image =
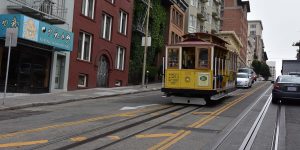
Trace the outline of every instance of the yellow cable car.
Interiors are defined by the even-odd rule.
[[[237,56],[237,53],[229,51],[226,47],[227,42],[220,38],[214,35],[206,33],[192,33],[183,36],[184,40],[181,42],[171,45],[166,46],[166,49],[164,65],[164,75],[162,91],[167,96],[172,96],[172,102],[176,103],[195,104],[203,105],[222,98],[232,91],[236,89]]]

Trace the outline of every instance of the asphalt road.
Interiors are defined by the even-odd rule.
[[[300,135],[299,103],[291,102],[286,102],[281,105],[275,105],[270,102],[270,90],[272,86],[269,82],[258,82],[248,89],[239,89],[234,92],[232,96],[224,99],[211,106],[203,106],[172,104],[170,99],[161,97],[162,93],[158,91],[91,100],[51,106],[47,106],[0,112],[0,149],[42,149],[46,150],[53,149],[97,149],[120,150],[127,149],[134,150],[147,149],[151,150],[158,149],[168,149],[177,150],[188,149],[192,150],[207,149],[269,149],[275,148],[280,149],[300,149],[300,142],[298,142]]]

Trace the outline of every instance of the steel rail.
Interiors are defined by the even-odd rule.
[[[94,135],[90,137],[83,141],[78,142],[70,144],[65,144],[55,149],[60,150],[71,149],[80,146],[94,141],[98,139],[127,130],[129,128],[135,127],[149,121],[151,121],[160,117],[162,117],[174,112],[182,110],[186,108],[189,108],[191,106],[183,106],[179,107],[175,105],[169,107],[149,112],[145,114],[134,117],[107,125],[105,127],[101,126],[94,129],[83,132],[65,136],[63,137],[57,138],[54,140],[48,140],[51,142],[41,145],[40,145],[30,149],[37,149],[46,148],[49,146],[57,147],[54,145],[56,144],[69,139],[69,138],[74,137],[81,135],[88,134],[93,134]],[[188,113],[204,108],[202,107],[196,107],[189,111],[171,118],[158,124],[143,130],[136,133],[131,134],[126,137],[122,137],[122,139],[106,144],[108,146],[122,141],[128,138],[151,129],[160,125],[178,118],[185,115],[190,114]],[[165,111],[161,113],[158,113],[162,111]],[[95,136],[93,133],[97,133]],[[98,133],[96,132],[100,132],[102,133]],[[141,118],[144,117],[146,118]]]
[[[237,119],[232,122],[234,123],[230,125],[229,128],[224,129],[227,131],[218,139],[218,141],[211,147],[209,148],[213,150],[220,148],[219,147],[233,131],[238,125],[254,107],[255,106],[257,105],[270,89],[272,87],[270,86],[265,92],[261,94],[259,98],[247,108],[246,109],[246,110],[241,113],[237,118]]]
[[[271,150],[278,150],[279,140],[279,135],[280,127],[279,129],[280,124],[281,112],[281,101],[279,101],[278,104],[277,114],[276,119],[274,132],[272,141],[272,145]]]
[[[31,149],[37,149],[51,145],[61,141],[70,139],[70,138],[85,134],[92,133],[90,132],[95,132],[101,130],[106,129],[112,126],[127,122],[135,119],[149,115],[155,113],[165,110],[174,108],[177,105],[172,105],[170,106],[169,106],[157,109],[151,110],[147,112],[146,113],[142,112],[144,114],[139,115],[126,119],[118,121],[111,123],[108,124],[103,126],[99,126],[95,128],[83,131],[79,133],[70,134],[65,136],[60,137],[50,140],[49,141],[49,142],[45,144],[39,145]],[[130,113],[132,112],[127,112]]]
[[[240,150],[250,150],[253,144],[257,134],[260,128],[266,114],[269,107],[271,103],[272,98],[271,95],[270,95],[268,99],[263,107],[263,108],[259,114],[255,121],[244,140],[239,149]]]

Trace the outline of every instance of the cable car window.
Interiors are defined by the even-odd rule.
[[[182,50],[182,68],[185,69],[195,69],[195,48],[193,47],[184,47]]]
[[[168,48],[168,58],[167,62],[168,68],[174,68],[178,69],[179,67],[178,62],[179,64],[179,49],[170,48],[169,50]]]
[[[200,68],[209,68],[209,52],[207,48],[201,48],[199,52],[199,58],[198,63]]]

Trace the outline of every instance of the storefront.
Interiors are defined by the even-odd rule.
[[[73,33],[68,31],[46,23],[26,16],[21,14],[7,14],[5,15],[0,15],[0,45],[0,91],[4,89],[6,67],[8,52],[8,48],[4,46],[5,34],[7,28],[18,28],[18,42],[17,47],[12,48],[11,52],[7,91],[9,92],[40,93],[50,92],[56,89],[66,90],[67,88],[68,72],[69,56],[73,46]]]

